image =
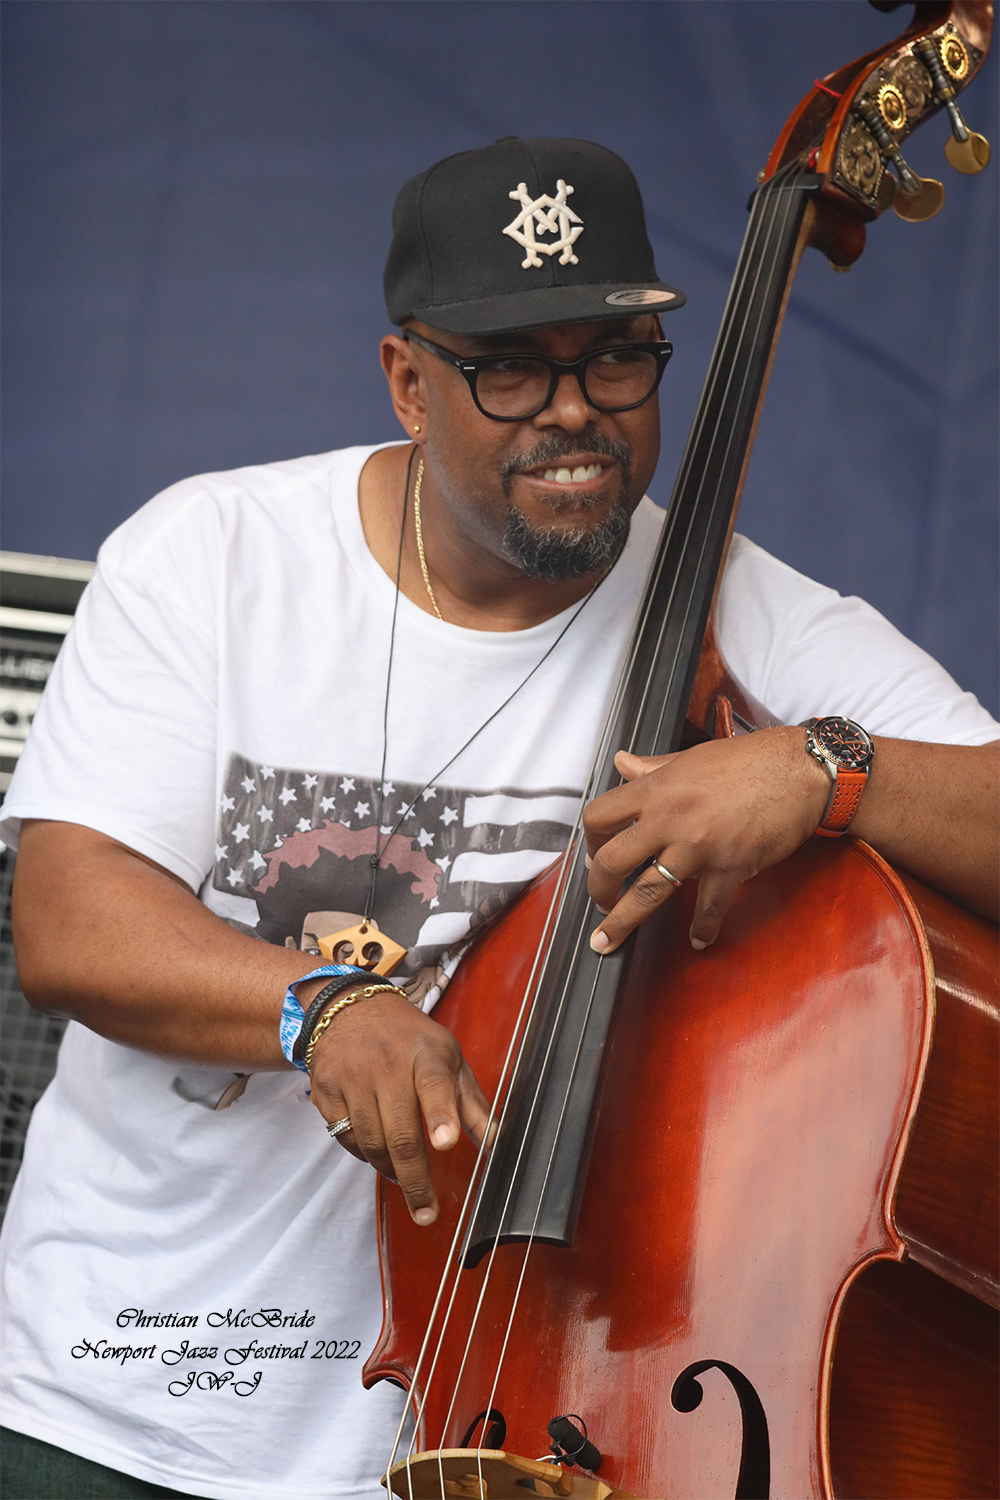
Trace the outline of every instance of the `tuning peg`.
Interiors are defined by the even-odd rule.
[[[911,222],[922,222],[935,216],[940,210],[945,200],[945,191],[943,185],[935,179],[922,179],[910,173],[915,185],[911,190],[905,180],[901,180],[901,192],[897,193],[892,206],[895,213],[904,220]]]
[[[967,75],[969,68],[968,54],[962,41],[956,34],[946,35],[941,45],[941,52],[932,37],[923,37],[913,43],[913,51],[924,64],[931,78],[934,96],[945,108],[949,116],[952,132],[945,146],[945,153],[951,167],[965,174],[972,175],[982,170],[990,160],[990,146],[981,134],[969,130],[955,101],[955,90],[948,76],[958,81]]]
[[[991,152],[989,144],[980,133],[969,131],[966,126],[966,134],[964,139],[958,135],[957,131],[946,141],[945,154],[951,166],[958,171],[968,175],[976,174],[988,164]]]
[[[945,195],[943,185],[933,179],[922,179],[906,164],[882,115],[871,100],[863,99],[857,102],[857,109],[882,153],[892,164],[899,180],[899,190],[895,195],[892,206],[899,217],[912,222],[920,222],[936,215],[944,203]]]

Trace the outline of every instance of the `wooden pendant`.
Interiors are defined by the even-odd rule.
[[[383,977],[391,974],[406,955],[406,950],[381,931],[373,920],[361,919],[356,925],[316,939],[317,945],[323,957],[332,962],[357,965]]]

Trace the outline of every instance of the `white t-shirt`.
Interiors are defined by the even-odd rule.
[[[408,952],[401,974],[429,1008],[470,935],[555,857],[569,836],[663,516],[647,499],[637,509],[627,550],[537,672],[446,772],[441,767],[537,665],[575,611],[523,632],[485,633],[442,622],[400,597],[390,686],[385,800],[378,824],[382,728],[394,587],[366,548],[356,498],[367,448],[183,481],[152,501],[108,540],[49,684],[4,809],[3,836],[14,845],[22,817],[82,823],[123,842],[184,878],[213,911],[271,941],[308,945],[317,923],[362,910],[375,838],[403,820],[381,863],[376,919]],[[256,1074],[234,1106],[213,1108],[234,1075],[144,1055],[69,1024],[55,1080],[37,1107],[4,1231],[5,1348],[0,1420],[18,1430],[152,1482],[221,1500],[375,1495],[402,1406],[401,1392],[385,1384],[365,1393],[359,1373],[381,1325],[371,1170],[330,1145],[301,1073]],[[719,621],[723,650],[743,684],[785,722],[831,711],[851,714],[873,732],[968,744],[997,739],[999,726],[937,666],[861,600],[841,599],[736,537],[722,590]]]

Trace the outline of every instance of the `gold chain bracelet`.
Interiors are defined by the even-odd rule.
[[[317,1041],[336,1016],[345,1009],[380,992],[397,994],[409,1002],[409,996],[399,987],[390,983],[384,983],[367,986],[363,991],[350,994],[333,1004],[324,1012],[314,1028],[307,1047],[304,1059],[307,1072],[311,1071],[311,1063]]]

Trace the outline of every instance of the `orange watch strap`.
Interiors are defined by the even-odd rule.
[[[816,831],[820,836],[839,837],[846,832],[856,812],[867,781],[867,771],[851,771],[840,768],[831,799],[822,822]]]

